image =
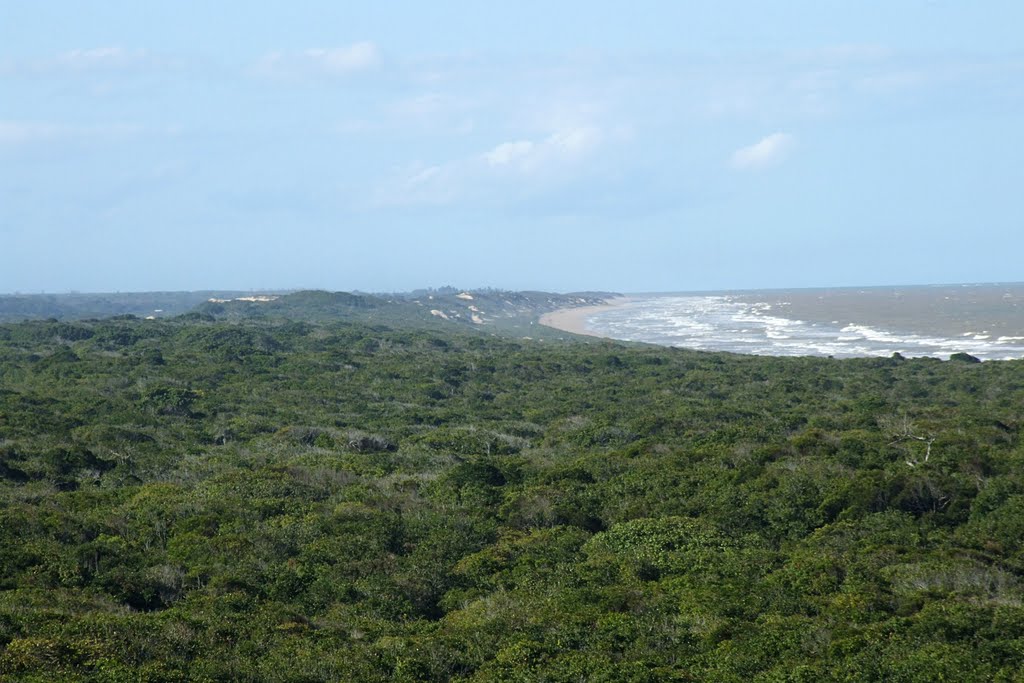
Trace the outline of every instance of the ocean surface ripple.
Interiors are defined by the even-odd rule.
[[[815,322],[786,317],[786,304],[753,301],[749,295],[741,296],[660,295],[633,299],[623,305],[597,312],[586,318],[586,328],[594,333],[616,339],[701,350],[761,355],[855,357],[890,356],[897,352],[907,357],[933,357],[947,359],[952,353],[965,352],[984,360],[1006,360],[1024,358],[1024,336],[999,336],[988,334],[986,330],[964,330],[956,336],[902,332],[870,324],[836,320]]]

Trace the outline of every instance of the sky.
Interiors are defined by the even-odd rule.
[[[536,1],[198,2],[0,0],[0,293],[312,288],[381,292],[443,286],[635,292],[1024,281],[1024,4],[1018,0],[812,0]]]

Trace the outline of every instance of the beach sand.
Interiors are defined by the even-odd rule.
[[[540,324],[556,329],[575,334],[601,337],[602,335],[587,329],[586,324],[587,318],[599,312],[611,309],[625,304],[633,299],[627,297],[619,297],[609,300],[605,305],[589,306],[560,309],[542,315],[539,320]]]

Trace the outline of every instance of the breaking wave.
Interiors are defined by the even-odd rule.
[[[984,360],[1006,360],[1024,358],[1024,336],[1000,336],[994,339],[985,333],[967,332],[956,338],[933,335],[906,333],[865,324],[820,323],[788,318],[779,314],[771,304],[750,302],[726,295],[704,296],[686,296],[666,295],[634,299],[623,305],[597,312],[586,319],[588,330],[609,338],[709,351],[720,351],[759,355],[856,357],[889,356],[897,352],[907,357],[927,356],[947,359],[952,353],[965,352]]]

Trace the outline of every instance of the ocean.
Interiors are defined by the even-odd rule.
[[[782,290],[632,295],[626,303],[588,315],[584,324],[588,331],[610,338],[702,350],[762,355],[856,357],[889,356],[897,352],[907,357],[933,357],[947,359],[952,353],[965,352],[983,360],[1024,359],[1024,283]]]

